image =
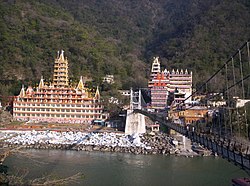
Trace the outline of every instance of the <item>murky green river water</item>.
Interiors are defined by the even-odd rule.
[[[27,179],[31,179],[48,175],[52,175],[56,178],[70,176],[79,172],[83,173],[84,177],[77,183],[71,183],[68,185],[128,185],[132,186],[136,185],[151,186],[163,185],[176,186],[224,186],[231,185],[231,178],[244,177],[248,176],[244,171],[223,159],[216,157],[200,157],[190,158],[170,156],[154,155],[138,155],[115,153],[111,153],[75,151],[47,150],[26,150],[25,152],[32,156],[32,159],[27,158],[27,156],[19,156],[13,155],[6,159],[5,163],[9,168],[9,173],[14,174],[19,173],[25,170],[28,170]]]

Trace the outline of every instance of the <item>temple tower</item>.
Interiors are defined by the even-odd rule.
[[[54,67],[53,82],[53,86],[59,88],[68,87],[69,83],[68,74],[68,62],[67,58],[64,57],[64,52],[62,49],[60,56],[58,50],[58,55],[55,61]]]
[[[167,105],[168,91],[167,92],[166,82],[166,78],[164,72],[160,72],[162,73],[158,73],[156,77],[152,88],[151,89],[151,107],[155,109],[165,109]]]
[[[153,85],[153,81],[152,83],[153,79],[157,76],[157,74],[161,72],[160,66],[159,57],[154,57],[154,61],[153,61],[151,70],[150,79],[148,83],[148,87],[151,88]]]
[[[150,78],[148,82],[148,88],[150,88],[151,94],[151,104],[152,108],[159,109],[163,109],[167,106],[172,102],[172,98],[176,95],[176,100],[180,101],[181,100],[186,102],[186,103],[191,101],[192,89],[192,72],[189,73],[187,70],[179,69],[174,70],[176,69],[169,70],[165,69],[161,72],[160,62],[159,61],[159,57],[154,57],[154,62],[153,60],[151,71]],[[178,90],[178,95],[176,94],[175,90]]]

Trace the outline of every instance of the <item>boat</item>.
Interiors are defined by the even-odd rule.
[[[250,186],[250,178],[235,178],[233,179],[232,180],[232,186]]]

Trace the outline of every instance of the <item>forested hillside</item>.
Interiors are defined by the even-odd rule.
[[[57,55],[57,51],[63,49],[70,62],[70,76],[73,82],[82,75],[92,77],[95,85],[100,84],[101,77],[107,74],[115,74],[116,88],[128,88],[132,86],[138,86],[145,87],[153,56],[159,56],[164,67],[171,68],[187,68],[193,71],[195,84],[205,79],[221,64],[244,42],[250,38],[250,1],[243,0],[231,1],[209,0],[205,1],[193,0],[142,0],[138,1],[132,0],[109,0],[105,1],[95,0],[42,0],[38,1],[34,0],[1,0],[0,6],[0,95],[16,94],[19,90],[21,83],[28,84],[37,83],[42,74],[47,80],[51,79],[54,59]]]

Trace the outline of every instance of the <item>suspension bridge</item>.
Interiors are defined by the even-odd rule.
[[[144,89],[131,90],[130,95],[130,108],[127,113],[127,116],[125,132],[129,134],[132,133],[145,133],[145,121],[144,117],[146,116],[155,121],[187,137],[193,141],[198,143],[218,155],[239,166],[248,172],[250,171],[249,126],[250,116],[250,105],[248,108],[246,103],[250,100],[250,42],[248,40],[212,75],[188,97],[182,102],[171,106],[170,110],[160,113],[148,111],[148,107],[144,100],[141,91]],[[203,95],[203,99],[199,103],[213,111],[213,119],[211,123],[204,123],[203,126],[209,126],[209,132],[204,133],[197,124],[192,125],[180,124],[175,123],[169,119],[168,112],[173,112],[177,113],[184,110],[192,109],[195,105],[187,105],[185,101],[197,95]],[[210,106],[208,101],[215,100],[223,102],[220,106]]]

